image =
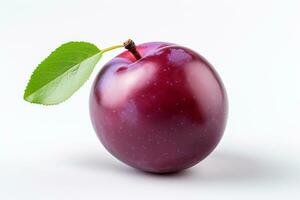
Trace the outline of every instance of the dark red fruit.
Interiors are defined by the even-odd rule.
[[[129,51],[125,51],[107,63],[97,76],[92,89],[90,99],[90,112],[93,125],[99,138],[108,151],[120,160],[131,166],[148,172],[163,173],[174,172],[191,167],[206,157],[216,146],[222,137],[226,123],[227,115],[227,96],[221,80],[211,65],[201,56],[190,49],[169,43],[157,42],[138,44],[137,49],[142,58],[138,60]]]

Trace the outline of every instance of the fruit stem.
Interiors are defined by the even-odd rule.
[[[132,54],[136,59],[137,60],[141,59],[141,55],[140,54],[137,50],[134,42],[132,41],[134,40],[129,39],[123,43],[123,45],[125,48],[126,49],[132,53]]]
[[[121,45],[116,45],[106,48],[102,49],[101,52],[102,53],[104,53],[111,50],[123,47],[129,51],[135,58],[137,60],[141,59],[141,55],[140,54],[137,50],[134,42],[132,41],[134,40],[129,39],[126,41]]]

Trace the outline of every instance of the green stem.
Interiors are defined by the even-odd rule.
[[[106,48],[102,49],[101,52],[102,53],[104,53],[111,50],[119,48],[124,47],[123,45],[116,45]]]
[[[102,54],[108,51],[119,48],[123,47],[129,51],[135,58],[137,60],[141,59],[141,54],[138,52],[134,42],[130,39],[129,39],[126,41],[121,45],[117,45],[106,48],[101,50],[101,54]]]

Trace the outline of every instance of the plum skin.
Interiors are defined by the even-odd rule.
[[[108,62],[98,74],[93,84],[90,96],[90,114],[93,126],[99,139],[110,153],[123,162],[133,167],[144,171],[156,173],[170,173],[179,171],[193,166],[210,154],[219,142],[223,134],[226,125],[228,108],[228,102],[226,92],[222,82],[216,71],[202,56],[190,49],[174,44],[162,42],[151,42],[138,45],[137,49],[143,58],[137,61],[129,51],[125,51]]]

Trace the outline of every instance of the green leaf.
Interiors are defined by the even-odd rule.
[[[39,104],[50,105],[58,104],[64,101],[70,97],[84,84],[91,74],[95,66],[100,59],[102,55],[101,51],[95,45],[85,42],[70,42],[62,45],[53,52],[40,64],[38,66],[33,73],[24,93],[24,98],[26,101]]]

